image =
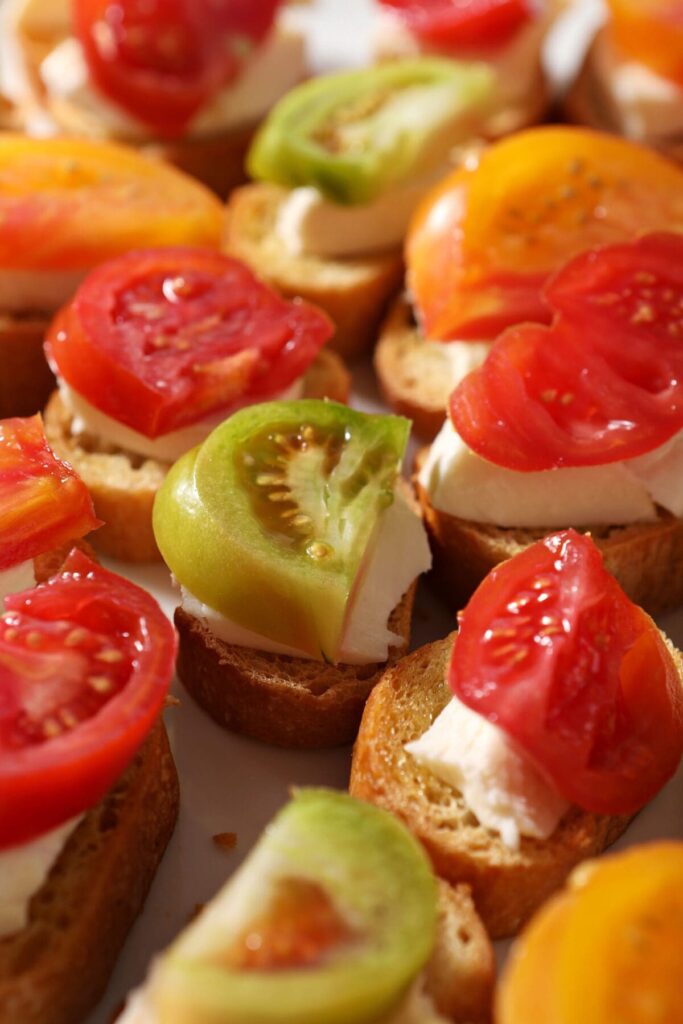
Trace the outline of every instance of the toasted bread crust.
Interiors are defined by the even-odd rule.
[[[46,361],[43,350],[43,343],[50,321],[48,314],[37,312],[24,315],[5,314],[0,319],[0,364],[2,368],[0,375],[0,418],[31,415],[42,410],[55,384],[55,379]]]
[[[59,573],[67,557],[73,549],[78,549],[96,562],[96,556],[89,542],[82,538],[64,543],[56,548],[37,556],[33,559],[34,573],[36,583],[44,582],[54,575]]]
[[[280,241],[274,230],[277,213],[287,194],[286,190],[267,184],[252,184],[236,190],[231,196],[227,210],[224,244],[225,250],[248,264],[263,278],[287,297],[299,296],[316,304],[326,311],[336,325],[336,333],[327,345],[346,357],[353,357],[367,349],[376,339],[379,324],[389,301],[401,286],[403,271],[402,256],[397,250],[364,257],[336,259],[320,258],[310,255],[292,256]]]
[[[20,933],[0,940],[0,1024],[76,1024],[100,998],[125,937],[141,909],[160,860],[174,828],[178,807],[178,782],[163,723],[159,722],[121,780],[95,809],[89,812],[69,839],[45,883],[31,900],[29,923]]]
[[[96,437],[74,438],[71,432],[72,417],[56,390],[45,410],[45,430],[49,442],[59,456],[69,462],[82,478],[92,496],[96,514],[105,523],[92,537],[97,549],[112,557],[133,562],[161,561],[152,526],[152,512],[154,500],[169,468],[168,464],[149,458],[145,458],[101,444]],[[305,377],[305,397],[318,398],[326,397],[343,402],[349,397],[350,377],[340,358],[334,353],[322,350]]]
[[[624,526],[579,528],[591,535],[602,555],[605,566],[616,578],[629,597],[653,616],[683,605],[683,521],[662,512],[657,522]],[[458,609],[462,608],[481,581],[497,564],[515,555],[534,542],[555,531],[551,529],[504,528],[462,520],[433,508],[425,490],[416,482],[417,492],[434,557],[433,581],[448,604]]]
[[[620,836],[630,822],[630,816],[597,816],[573,807],[567,811],[551,837],[545,841],[522,838],[519,851],[509,849],[498,835],[480,826],[458,792],[407,755],[403,746],[424,733],[451,697],[445,677],[453,636],[422,647],[387,670],[368,700],[354,750],[350,786],[351,794],[384,807],[398,816],[423,843],[439,876],[451,884],[465,882],[471,886],[475,905],[493,939],[515,933],[538,905],[560,886],[571,869],[583,859],[600,853]]]
[[[490,1021],[495,973],[495,956],[489,937],[475,908],[469,887],[465,885],[452,886],[439,879],[437,938],[434,950],[425,970],[427,991],[431,996],[439,1012],[457,1024],[486,1024]]]
[[[262,652],[229,644],[216,637],[201,621],[178,607],[174,617],[180,641],[177,669],[179,678],[196,701],[222,726],[272,745],[293,748],[316,748],[331,747],[351,742],[355,737],[365,701],[384,670],[384,665],[329,665],[325,663]],[[416,587],[414,583],[391,615],[389,627],[405,640],[400,646],[390,650],[388,664],[394,663],[407,649]]]

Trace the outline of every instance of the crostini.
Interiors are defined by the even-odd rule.
[[[22,124],[29,133],[51,131],[81,137],[127,143],[150,155],[160,156],[204,182],[224,198],[234,186],[245,180],[244,158],[255,128],[276,101],[306,75],[305,39],[287,4],[272,0],[249,4],[218,4],[205,0],[184,0],[150,4],[131,0],[8,0],[4,14],[6,45],[12,49],[16,68],[10,84]]]
[[[544,295],[555,317],[551,326],[527,324],[503,333],[482,366],[463,380],[450,397],[449,419],[423,459],[418,475],[418,492],[433,544],[436,577],[450,600],[462,602],[493,565],[513,555],[552,529],[571,526],[590,531],[611,570],[631,598],[653,614],[683,605],[683,492],[681,488],[683,347],[683,235],[663,233],[587,252],[572,261],[547,285]]]
[[[589,537],[567,531],[544,538],[491,572],[461,614],[457,636],[425,646],[390,668],[368,701],[354,751],[350,792],[383,806],[403,820],[425,846],[440,877],[452,883],[470,883],[475,903],[492,938],[513,934],[539,904],[555,890],[578,861],[601,852],[624,831],[632,815],[648,802],[674,773],[683,754],[683,661],[646,613],[631,602],[605,568],[598,550]]]
[[[83,282],[71,303],[60,312],[47,334],[46,353],[59,385],[45,411],[46,432],[55,450],[78,470],[93,496],[96,512],[105,523],[95,541],[106,554],[125,560],[146,561],[160,558],[152,530],[152,505],[170,464],[206,438],[215,426],[239,408],[270,398],[317,397],[346,401],[350,379],[339,357],[323,348],[333,329],[324,314],[305,304],[284,301],[238,261],[206,248],[172,247],[162,249],[135,250],[94,270]]]
[[[185,687],[220,724],[269,743],[294,747],[326,747],[353,740],[365,700],[387,661],[393,662],[407,649],[417,577],[430,566],[427,537],[411,492],[399,474],[411,425],[396,417],[367,415],[332,402],[304,400],[270,403],[241,410],[216,429],[203,444],[176,462],[159,491],[154,509],[154,530],[161,553],[182,589],[182,604],[174,616],[180,639],[178,673]]]
[[[381,391],[392,409],[410,417],[423,437],[433,438],[444,421],[450,392],[465,375],[483,362],[498,331],[528,320],[546,324],[552,318],[542,290],[547,278],[575,255],[594,246],[634,238],[648,231],[683,231],[683,170],[654,152],[612,136],[569,127],[553,126],[533,129],[497,143],[440,183],[427,197],[412,221],[406,244],[408,297],[398,300],[382,330],[374,359]]]
[[[325,308],[337,327],[333,345],[344,355],[356,355],[372,342],[388,301],[400,287],[402,272],[401,247],[410,215],[423,195],[452,165],[452,150],[471,138],[492,97],[491,74],[482,66],[429,58],[417,58],[372,68],[319,77],[296,88],[277,105],[259,131],[248,156],[248,172],[259,182],[234,191],[228,206],[225,240],[226,250],[247,262],[286,295],[301,295]]]
[[[172,627],[150,594],[93,562],[80,551],[72,551],[59,574],[33,589],[7,597],[0,632],[0,1024],[77,1024],[92,1007],[104,989],[119,950],[140,909],[174,826],[178,807],[178,782],[160,714],[173,672],[176,639]]]
[[[424,853],[406,829],[387,813],[332,790],[302,789],[277,815],[239,870],[167,951],[154,960],[145,986],[133,995],[118,1024],[204,1024],[290,1021],[303,1024],[338,1021],[347,1024],[482,1024],[489,1020],[493,973],[493,951],[464,885],[454,891],[438,886]]]

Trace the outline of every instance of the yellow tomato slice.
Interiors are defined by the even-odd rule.
[[[546,127],[517,134],[487,149],[476,166],[467,166],[450,175],[424,200],[412,223],[407,242],[408,279],[424,331],[429,338],[491,337],[507,326],[526,320],[548,321],[549,314],[540,292],[549,275],[581,251],[658,230],[683,230],[683,171],[661,156],[631,142],[589,130],[565,127]]]
[[[657,73],[674,81],[683,87],[683,3],[679,0],[607,0],[611,15],[612,34],[618,48],[626,55],[649,67]]]
[[[0,268],[48,270],[86,269],[133,248],[183,244],[219,247],[224,209],[218,199],[202,185],[163,162],[142,157],[133,150],[116,144],[66,139],[34,139],[8,133],[0,134]]]

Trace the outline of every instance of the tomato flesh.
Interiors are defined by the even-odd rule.
[[[87,488],[70,466],[58,459],[47,444],[40,415],[25,419],[19,418],[0,420],[0,572],[81,537],[99,526]]]
[[[675,664],[653,620],[629,600],[605,567],[591,539],[568,529],[536,543],[495,569],[482,583],[462,614],[449,672],[449,684],[459,700],[499,726],[520,745],[565,798],[592,813],[632,813],[644,805],[674,773],[683,752],[683,698]]]
[[[416,37],[429,45],[445,49],[482,49],[502,47],[512,39],[518,31],[534,18],[533,6],[526,0],[381,0],[382,4],[396,11]]]
[[[6,598],[7,611],[0,621],[0,680],[3,688],[0,703],[0,849],[24,843],[94,806],[123,772],[148,733],[163,704],[173,671],[176,648],[175,632],[153,598],[137,586],[94,563],[80,551],[73,550],[60,573],[34,589]]]
[[[275,0],[249,4],[244,0],[227,4],[217,0],[73,0],[73,14],[75,31],[83,47],[90,74],[98,88],[108,97],[161,135],[170,136],[181,134],[198,111],[226,84],[238,76],[244,58],[270,28],[279,3]]]
[[[156,437],[222,411],[263,400],[285,390],[304,373],[334,330],[329,320],[316,309],[302,302],[286,302],[259,280],[240,262],[209,250],[170,248],[132,252],[97,269],[86,279],[73,300],[56,319],[47,335],[46,352],[55,372],[98,409],[147,437]]]
[[[610,29],[618,49],[625,55],[647,66],[660,75],[673,81],[683,88],[683,4],[678,0],[607,0],[611,15]]]
[[[602,465],[635,457],[654,450],[683,429],[683,235],[648,235],[633,243],[607,247],[577,257],[552,280],[545,291],[546,302],[556,313],[551,327],[529,324],[507,330],[495,344],[483,365],[459,383],[450,399],[450,415],[456,429],[470,448],[489,462],[519,471],[534,471],[571,466]]]

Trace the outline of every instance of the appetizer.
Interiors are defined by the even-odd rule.
[[[22,118],[28,132],[51,130],[76,136],[126,142],[154,155],[161,155],[223,195],[244,179],[243,160],[255,127],[272,105],[305,76],[305,39],[280,0],[261,0],[257,3],[216,3],[211,0],[167,0],[150,3],[134,0],[8,0],[5,21],[8,40],[20,69],[12,85]]]
[[[240,869],[164,954],[154,960],[145,985],[132,996],[119,1024],[274,1024],[285,1020],[302,1024],[445,1024],[449,1021],[483,1024],[489,1020],[494,954],[464,885],[454,892],[438,886],[426,857],[409,832],[387,813],[332,790],[299,789],[271,823]]]
[[[94,499],[96,512],[106,522],[96,539],[102,550],[115,557],[137,561],[159,558],[150,520],[155,495],[171,463],[205,439],[217,424],[241,407],[270,398],[323,397],[346,400],[349,378],[338,356],[320,349],[333,331],[327,317],[308,305],[284,301],[238,261],[206,248],[171,247],[132,251],[95,269],[83,282],[71,303],[59,312],[48,332],[45,352],[60,385],[46,408],[46,428],[51,444],[80,472]]]
[[[0,135],[0,311],[4,314],[0,326],[0,416],[28,415],[41,409],[55,384],[41,350],[50,317],[69,299],[89,269],[135,246],[181,244],[219,247],[223,206],[202,186],[160,162],[144,159],[128,149],[108,144],[66,139],[30,139],[9,133]]]
[[[72,551],[59,574],[33,589],[8,597],[0,627],[0,1024],[77,1024],[99,999],[125,937],[141,907],[175,823],[178,805],[177,777],[160,714],[172,675],[176,644],[173,628],[149,594],[93,562],[80,551]]]
[[[482,66],[428,58],[421,58],[316,78],[294,89],[275,107],[257,135],[248,157],[248,172],[260,182],[235,191],[229,203],[226,233],[227,250],[248,262],[285,294],[303,296],[325,308],[336,325],[335,346],[344,354],[355,354],[368,346],[388,299],[398,290],[401,274],[400,249],[410,216],[424,193],[452,167],[452,150],[473,136],[492,95],[491,74]]]
[[[542,908],[515,945],[497,993],[495,1024],[526,1024],[534,1018],[552,1024],[562,1021],[609,1022],[621,1020],[634,1024],[674,1024],[681,1016],[680,965],[683,961],[683,908],[681,904],[681,882],[683,878],[683,842],[661,841],[639,846],[582,866],[573,872],[564,891]]]
[[[176,462],[159,491],[154,510],[154,530],[161,553],[182,589],[182,602],[175,619],[181,640],[178,673],[186,688],[221,725],[271,743],[296,747],[332,746],[353,740],[364,703],[385,662],[394,660],[407,648],[416,578],[430,565],[428,542],[412,493],[399,476],[411,424],[396,417],[367,415],[332,402],[302,400],[269,403],[241,410],[216,429],[203,444]]]
[[[683,160],[683,12],[679,0],[607,0],[608,18],[592,43],[576,82],[570,90],[565,102],[565,110],[571,120],[624,135],[658,148],[674,159]]]
[[[27,589],[50,574],[49,568],[59,568],[59,562],[76,541],[100,525],[94,513],[92,501],[85,485],[71,467],[58,459],[48,445],[40,416],[27,419],[14,418],[0,421],[0,609],[6,595]]]
[[[436,569],[452,598],[465,599],[489,569],[553,528],[572,526],[589,530],[604,554],[606,564],[632,599],[654,613],[683,604],[683,493],[681,482],[683,411],[683,235],[660,234],[587,252],[569,263],[546,287],[545,298],[555,317],[551,326],[524,324],[504,332],[483,364],[462,381],[450,397],[449,418],[422,463],[419,475],[420,498],[434,544]]]
[[[350,789],[354,795],[374,801],[398,815],[424,844],[439,875],[447,881],[470,883],[479,913],[493,938],[514,933],[531,912],[558,886],[577,861],[600,852],[622,833],[632,816],[655,795],[676,770],[683,752],[683,661],[646,613],[631,602],[605,568],[592,540],[570,530],[540,540],[490,573],[459,617],[458,635],[423,647],[389,669],[368,702],[355,746]]]
[[[575,255],[594,246],[628,240],[649,231],[683,231],[683,171],[659,155],[614,137],[580,129],[555,126],[532,129],[493,145],[479,158],[452,174],[428,195],[412,223],[407,242],[407,282],[414,309],[403,299],[396,304],[382,332],[374,360],[382,391],[390,406],[413,419],[421,433],[432,438],[443,422],[450,392],[469,371],[482,363],[499,330],[530,320],[547,324],[552,315],[542,291],[547,278]]]

